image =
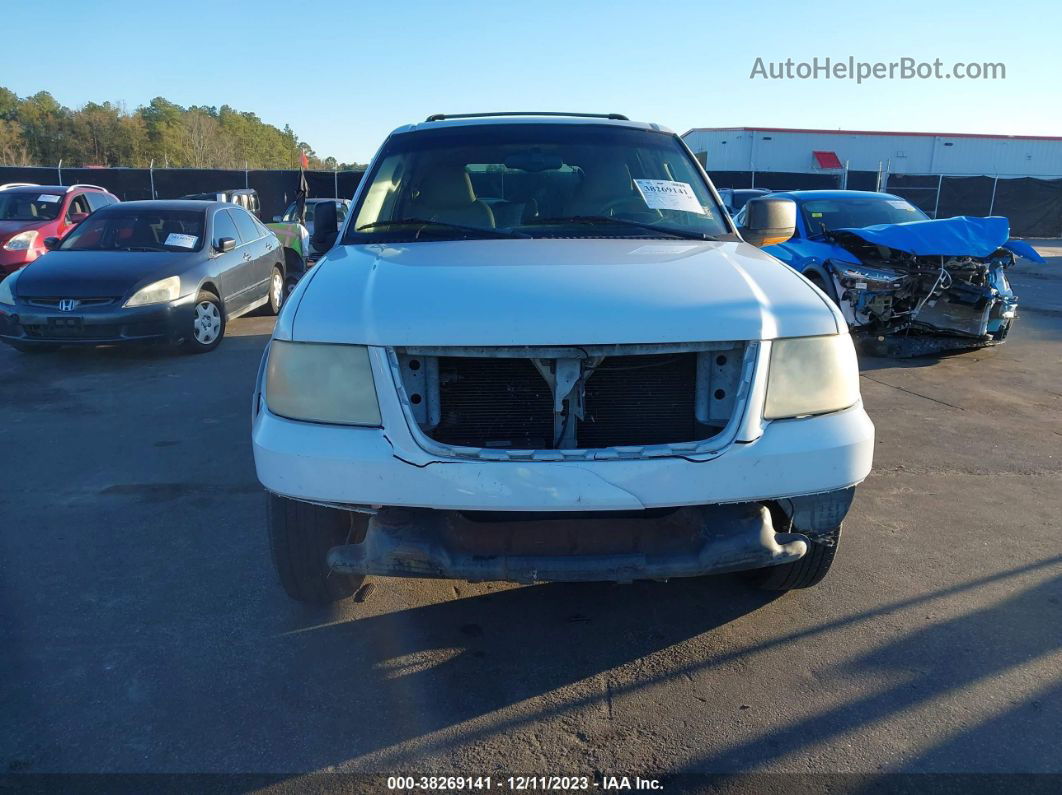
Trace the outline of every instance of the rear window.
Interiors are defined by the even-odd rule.
[[[203,247],[204,213],[184,210],[169,210],[131,209],[109,211],[103,210],[93,214],[65,237],[60,247],[61,250],[154,251],[183,252],[198,251]]]

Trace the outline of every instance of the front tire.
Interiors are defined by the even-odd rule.
[[[278,314],[286,298],[288,290],[285,281],[284,274],[279,266],[274,266],[270,279],[269,290],[268,313],[274,316]]]
[[[833,287],[827,283],[819,273],[815,271],[808,271],[803,275],[826,295],[834,304],[839,306],[838,298],[835,294]]]
[[[194,306],[190,326],[184,340],[184,349],[191,353],[204,353],[214,350],[220,343],[224,336],[226,324],[224,310],[218,297],[209,291],[204,290],[199,293]]]
[[[368,515],[319,506],[271,494],[268,498],[268,524],[273,562],[284,590],[295,601],[323,605],[349,598],[361,585],[365,577],[332,572],[327,566],[326,555],[332,547],[348,543],[358,543],[364,539],[368,523]]]
[[[835,557],[841,534],[840,525],[834,531],[814,538],[809,544],[807,553],[798,560],[790,563],[758,569],[748,572],[748,576],[754,585],[762,589],[780,591],[809,588],[821,582],[829,571]]]

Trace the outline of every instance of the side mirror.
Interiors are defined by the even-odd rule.
[[[759,247],[788,241],[795,234],[796,220],[796,204],[792,199],[777,197],[764,197],[749,200],[744,207],[745,219],[744,225],[737,230],[746,242]]]
[[[318,252],[322,253],[332,248],[338,235],[338,220],[335,202],[322,202],[316,206],[314,221],[314,232],[311,239],[311,245]]]
[[[283,216],[281,215],[274,215],[272,219],[274,223],[278,223],[283,222]]]
[[[57,248],[61,242],[60,238],[53,236],[44,238],[43,243],[44,247],[48,250],[53,250]]]
[[[215,247],[218,252],[225,253],[232,251],[236,246],[236,241],[230,237],[223,237],[218,240]]]
[[[89,214],[84,212],[75,212],[69,214],[68,219],[70,223],[75,225],[80,223],[86,219]]]

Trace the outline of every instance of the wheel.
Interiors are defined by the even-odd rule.
[[[805,555],[798,560],[790,563],[753,570],[747,573],[748,578],[759,588],[770,590],[786,590],[808,588],[817,584],[827,575],[834,559],[841,535],[841,526],[832,532],[812,540]]]
[[[25,344],[17,342],[11,342],[10,344],[14,349],[23,353],[33,354],[48,353],[54,352],[60,349],[61,345],[43,344]]]
[[[274,315],[278,314],[287,295],[287,290],[283,273],[279,266],[274,266],[271,276],[269,290],[269,300],[267,306],[268,314]]]
[[[211,292],[203,290],[199,293],[193,311],[191,327],[184,341],[184,348],[191,353],[203,353],[211,351],[218,346],[223,338],[226,326],[224,312],[219,298]]]
[[[327,567],[326,556],[331,547],[348,543],[358,543],[364,539],[368,523],[368,515],[318,506],[270,494],[268,498],[268,524],[273,562],[282,585],[288,596],[297,601],[315,604],[327,604],[350,597],[362,584],[364,577],[333,572]]]
[[[821,275],[815,271],[810,271],[804,274],[806,278],[810,281],[826,295],[835,305],[839,303],[831,285],[826,284]]]

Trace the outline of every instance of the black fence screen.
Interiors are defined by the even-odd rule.
[[[886,191],[903,197],[932,216],[943,218],[959,215],[1000,215],[1009,218],[1012,234],[1023,237],[1062,237],[1062,179],[1012,178],[892,174],[888,176]],[[67,185],[80,182],[99,185],[126,201],[152,198],[152,178],[156,198],[176,198],[184,195],[248,187],[258,190],[263,220],[269,221],[294,199],[299,180],[298,170],[157,169],[107,168],[66,168],[0,166],[0,184],[14,182]],[[710,175],[717,188],[765,188],[773,190],[839,189],[842,177],[839,173],[711,171]],[[306,171],[311,198],[352,198],[363,171]],[[848,171],[847,188],[851,190],[874,190],[880,176],[874,171]]]
[[[932,217],[945,218],[961,215],[981,216],[994,215],[1008,217],[1012,234],[1021,237],[1062,237],[1062,179],[1012,178],[996,178],[987,176],[891,175],[887,177],[886,192],[903,197]],[[836,173],[814,174],[779,172],[756,172],[754,176],[749,171],[710,171],[710,175],[717,188],[764,188],[775,190],[840,189],[842,176]],[[880,175],[872,171],[849,171],[847,181],[847,190],[875,190]]]
[[[98,184],[124,201],[151,199],[153,181],[155,198],[170,199],[186,195],[249,187],[255,189],[259,195],[263,220],[268,221],[275,215],[281,213],[294,198],[299,182],[299,170],[154,169],[114,168],[64,168],[60,171],[50,167],[14,167],[0,166],[0,184],[15,182],[69,185],[79,183]],[[351,199],[362,175],[362,171],[306,171],[306,177],[312,198],[340,197]]]

